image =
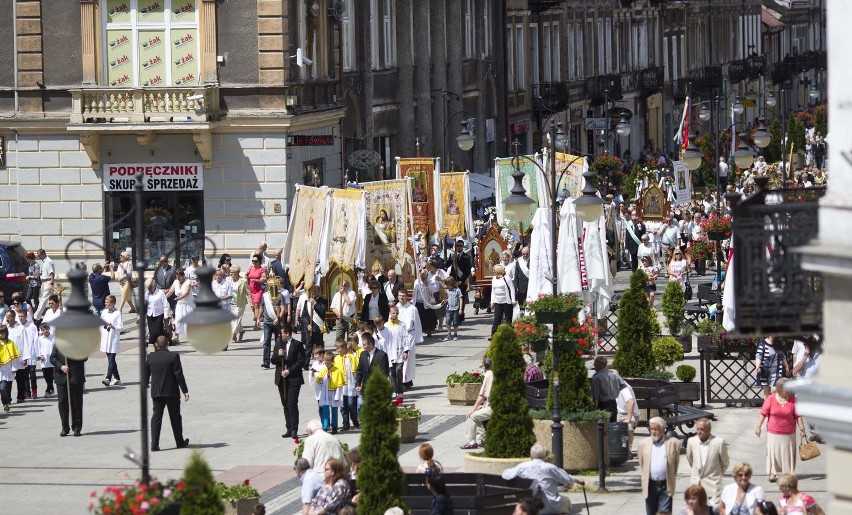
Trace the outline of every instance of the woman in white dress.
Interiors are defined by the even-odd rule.
[[[183,269],[178,269],[176,273],[176,280],[166,294],[167,298],[174,293],[176,302],[174,317],[174,340],[179,343],[179,337],[187,337],[186,326],[182,321],[187,314],[193,311],[195,306],[193,297],[191,294],[191,282],[187,280]]]
[[[53,325],[53,321],[63,314],[63,310],[59,304],[59,299],[58,295],[54,294],[48,298],[48,309],[46,309],[42,318],[42,323],[48,323],[50,330],[50,335],[54,338],[56,329]]]
[[[118,308],[120,312],[127,303],[130,307],[129,313],[136,313],[136,308],[133,299],[133,291],[131,286],[131,282],[133,277],[133,264],[131,260],[131,254],[128,252],[122,252],[120,255],[120,262],[117,267],[116,272],[116,277],[119,281],[121,293],[121,299]]]
[[[682,250],[677,249],[674,254],[668,266],[668,273],[670,281],[676,280],[680,281],[682,285],[685,285],[687,279],[689,267],[688,262],[684,259]]]
[[[248,290],[248,284],[245,278],[240,276],[241,268],[236,265],[231,265],[229,272],[230,276],[227,280],[231,281],[231,286],[233,291],[233,295],[230,300],[230,307],[232,312],[237,318],[232,323],[232,342],[242,341],[244,330],[242,324],[242,319],[249,299]]]
[[[121,384],[120,376],[116,361],[116,355],[119,351],[122,323],[121,312],[116,307],[116,297],[112,295],[108,295],[105,299],[105,309],[101,311],[100,317],[103,321],[103,325],[100,328],[100,350],[106,354],[108,359],[108,366],[105,379],[101,382],[106,386],[109,387],[114,377],[116,386]]]

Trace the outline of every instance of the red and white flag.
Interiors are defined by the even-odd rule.
[[[690,112],[690,98],[687,96],[684,104],[682,117],[678,131],[673,139],[679,144],[681,153],[685,152],[688,145]]]

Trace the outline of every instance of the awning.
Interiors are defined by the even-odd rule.
[[[495,192],[495,182],[494,177],[487,175],[475,173],[470,173],[469,178],[471,201],[485,199],[494,196]]]
[[[778,28],[782,28],[786,25],[778,18],[768,9],[764,7],[761,11],[761,22],[765,25],[771,29]]]

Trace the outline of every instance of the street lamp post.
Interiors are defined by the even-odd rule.
[[[145,288],[145,273],[147,269],[144,252],[143,174],[136,174],[136,182],[134,190],[135,242],[134,248],[135,254],[134,269],[138,276],[137,295],[137,312],[140,388],[139,392],[141,440],[141,460],[137,460],[131,450],[125,455],[141,468],[141,482],[146,485],[150,482],[148,406],[146,368],[147,358],[147,334]],[[67,357],[80,360],[85,359],[98,348],[99,330],[104,322],[90,311],[91,305],[85,294],[86,273],[74,267],[67,275],[72,288],[69,297],[65,303],[66,311],[52,323],[57,328],[56,346]],[[193,347],[204,353],[213,353],[221,350],[226,346],[231,334],[230,323],[237,317],[229,311],[219,308],[219,299],[212,290],[213,268],[206,264],[196,270],[199,281],[199,293],[196,299],[196,308],[182,320],[188,327],[188,338]],[[77,238],[68,243],[65,252],[66,260],[71,245],[78,242],[88,243],[98,247],[106,253],[106,249],[94,242],[81,238]],[[201,239],[209,238],[195,237],[179,243],[165,255],[177,251],[186,244]]]

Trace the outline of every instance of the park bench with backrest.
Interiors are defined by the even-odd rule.
[[[718,290],[714,291],[710,283],[697,284],[697,289],[696,300],[685,303],[684,311],[687,323],[697,328],[699,320],[706,318],[709,314],[709,307],[713,304],[717,304],[721,302],[721,294]]]
[[[496,475],[468,473],[446,473],[441,475],[446,483],[448,493],[453,501],[455,513],[459,515],[474,514],[511,514],[516,503],[521,499],[531,495],[532,480],[518,478],[511,480],[505,480]],[[407,473],[405,479],[405,484],[402,497],[412,515],[430,514],[433,495],[427,488],[425,475],[418,473]]]
[[[645,419],[640,421],[639,425],[647,427],[649,419],[658,414],[666,420],[667,426],[667,432],[678,430],[685,436],[691,435],[683,427],[692,428],[697,420],[705,417],[715,421],[715,415],[711,412],[689,406],[680,405],[677,387],[670,382],[656,379],[631,378],[626,380],[634,390],[638,408],[646,412]]]

